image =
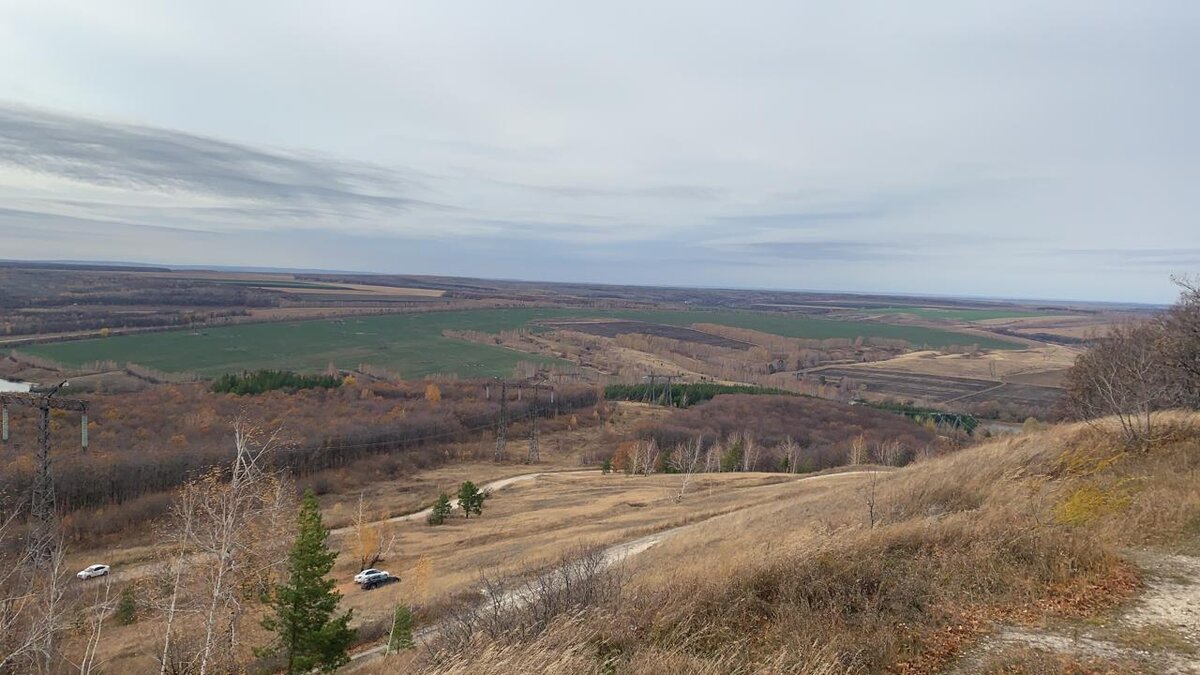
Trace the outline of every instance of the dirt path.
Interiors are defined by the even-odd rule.
[[[1200,674],[1200,557],[1134,551],[1128,555],[1143,571],[1146,586],[1134,602],[1108,619],[1084,623],[1075,622],[1043,627],[1004,626],[961,658],[950,673],[965,675],[978,672],[989,659],[1008,649],[1025,648],[1086,661],[1109,662],[1117,669],[1137,668],[1139,672],[1172,675]]]
[[[615,565],[652,548],[667,539],[696,528],[709,525],[714,521],[740,514],[744,511],[762,505],[756,504],[717,515],[680,526],[664,530],[609,546],[602,553],[605,567]],[[798,482],[805,482],[874,473],[873,471],[860,471],[856,470],[796,478],[794,481],[786,481],[756,486],[746,490],[755,490],[777,487]],[[387,644],[382,644],[354,653],[350,661],[358,663],[383,655]],[[437,625],[425,627],[414,632],[414,640],[420,643],[430,641],[437,633]],[[530,474],[507,479],[507,485],[524,480],[531,480],[542,474]],[[519,600],[522,591],[518,589],[513,591]]]
[[[492,493],[518,483],[531,481],[543,476],[555,474],[563,474],[589,472],[595,473],[595,469],[587,469],[583,470],[547,471],[519,475],[497,480],[484,484],[479,489],[484,492]],[[431,506],[420,511],[369,523],[372,525],[423,520],[432,512],[433,507]],[[355,530],[355,525],[351,525],[330,530],[331,535],[343,535],[351,533]],[[460,501],[456,497],[450,502],[453,509],[460,509]]]

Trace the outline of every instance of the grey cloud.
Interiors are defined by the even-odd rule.
[[[401,195],[409,179],[394,170],[370,165],[264,149],[176,131],[76,117],[0,103],[0,163],[89,184],[141,190],[177,191],[235,199],[274,203],[304,204],[311,210],[363,210],[371,212],[404,211],[424,203]]]

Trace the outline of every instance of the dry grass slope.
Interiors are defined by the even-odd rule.
[[[1200,416],[1177,414],[1163,416],[1173,433],[1143,453],[1123,452],[1110,429],[1076,424],[998,441],[817,493],[781,492],[778,500],[712,522],[671,539],[628,563],[630,582],[621,602],[583,608],[530,639],[480,642],[456,654],[420,659],[411,668],[426,673],[813,673],[934,673],[951,667],[967,647],[1001,624],[1038,627],[1042,622],[1102,614],[1135,594],[1142,581],[1124,553],[1137,546],[1193,554],[1200,543],[1200,491],[1195,489],[1200,460]],[[1126,672],[1120,660],[1082,662],[1041,650],[1009,650],[987,664],[988,672]],[[867,501],[875,502],[877,524],[867,526]],[[384,660],[377,672],[390,672],[396,663]]]

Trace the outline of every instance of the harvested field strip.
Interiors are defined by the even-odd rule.
[[[864,368],[830,368],[817,371],[813,374],[835,379],[848,378],[854,382],[866,386],[868,392],[879,394],[921,399],[933,402],[946,402],[967,403],[986,400],[1008,403],[1043,406],[1052,405],[1062,396],[1062,390],[1055,387],[1000,382],[989,380],[911,373],[893,370]]]
[[[1055,405],[1063,395],[1063,389],[1056,387],[1042,386],[1026,384],[1006,383],[1001,386],[984,394],[974,394],[961,398],[960,402],[968,403],[978,399],[985,399],[1004,403],[1029,404],[1046,406]]]
[[[861,368],[828,368],[816,372],[827,378],[848,378],[858,384],[866,385],[868,392],[889,394],[935,401],[939,401],[962,397],[982,392],[997,386],[999,382],[976,379],[906,373],[889,370]]]

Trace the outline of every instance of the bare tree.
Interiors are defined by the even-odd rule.
[[[1168,350],[1166,333],[1158,322],[1136,322],[1116,325],[1086,352],[1078,357],[1067,377],[1067,405],[1076,417],[1089,421],[1111,416],[1117,418],[1127,447],[1143,446],[1153,439],[1153,412],[1171,405],[1170,394],[1172,387],[1163,356]]]
[[[647,476],[653,471],[658,461],[660,450],[656,442],[653,439],[647,442],[643,458],[642,473]]]
[[[678,494],[675,498],[676,502],[682,501],[693,476],[697,469],[703,445],[702,437],[697,439],[691,444],[680,444],[674,453],[673,468],[683,476]]]
[[[878,463],[887,466],[898,466],[901,464],[905,454],[903,445],[898,441],[893,439],[887,441],[881,442],[876,449]]]
[[[798,473],[799,456],[800,452],[800,447],[791,436],[787,436],[781,447],[782,452],[787,461],[788,472],[792,474]]]
[[[197,495],[194,491],[182,490],[174,509],[174,522],[161,539],[164,545],[163,556],[165,560],[166,574],[155,578],[163,579],[170,578],[171,582],[164,593],[165,599],[158,604],[163,616],[163,650],[160,659],[160,675],[167,675],[173,647],[172,640],[180,599],[181,587],[190,544],[192,539],[193,517],[196,512],[195,504],[185,503]]]
[[[84,621],[88,631],[84,652],[78,668],[80,675],[87,675],[93,672],[96,666],[96,652],[100,643],[104,621],[114,605],[111,598],[112,580],[111,576],[105,576],[100,584],[95,586],[95,597],[93,603],[83,611]]]
[[[848,463],[851,465],[859,465],[867,463],[869,456],[867,442],[865,436],[861,434],[853,438],[848,455]]]
[[[385,541],[384,534],[378,523],[373,522],[365,506],[364,494],[360,492],[354,523],[355,538],[355,551],[358,558],[360,571],[372,567],[390,553],[395,543],[395,535],[391,537],[390,541]]]
[[[877,501],[878,471],[870,471],[867,483],[859,489],[860,494],[863,498],[868,511],[868,524],[870,528],[873,528],[877,521]]]
[[[757,468],[758,452],[759,448],[751,432],[745,431],[742,436],[743,444],[743,471],[748,472]]]
[[[173,511],[174,531],[168,549],[172,585],[166,593],[164,646],[160,673],[177,672],[183,664],[201,675],[216,671],[236,670],[242,652],[238,630],[245,613],[244,599],[248,589],[266,589],[286,557],[286,534],[292,532],[286,515],[292,512],[292,492],[279,477],[265,471],[266,457],[275,444],[276,435],[265,437],[239,419],[234,425],[235,455],[226,474],[218,468],[184,486]],[[199,621],[199,626],[177,627],[182,613]],[[188,645],[180,644],[177,639],[181,634],[191,638]]]
[[[52,670],[55,656],[55,639],[65,628],[63,595],[64,589],[64,552],[60,542],[53,548],[48,566],[37,568],[33,565],[26,547],[11,545],[17,536],[19,511],[13,510],[0,516],[0,552],[16,550],[21,552],[0,562],[0,672],[47,672]]]
[[[1200,279],[1176,278],[1175,282],[1181,289],[1180,299],[1162,318],[1164,333],[1164,359],[1173,372],[1170,376],[1171,397],[1177,405],[1190,408],[1200,408]]]

